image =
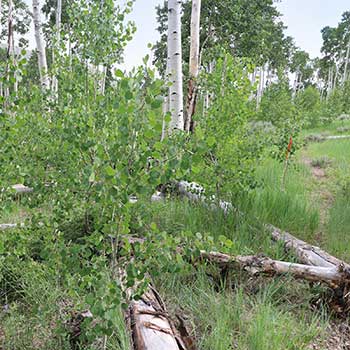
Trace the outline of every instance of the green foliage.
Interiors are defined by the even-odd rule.
[[[286,155],[287,148],[290,138],[293,137],[293,141],[292,154],[302,145],[297,140],[302,123],[300,114],[293,101],[292,100],[290,90],[286,82],[280,82],[269,86],[264,93],[257,116],[258,120],[269,121],[276,127],[276,131],[274,135],[271,135],[271,141],[274,146],[272,150],[274,157],[280,160],[284,160]]]
[[[272,0],[241,0],[232,2],[231,0],[222,0],[218,3],[210,0],[202,0],[201,7],[201,26],[200,41],[202,45],[202,62],[204,67],[217,58],[217,48],[220,47],[236,57],[243,58],[248,58],[257,65],[262,64],[268,61],[273,69],[284,68],[287,64],[289,54],[293,46],[291,37],[285,37],[283,24],[279,19],[280,14]],[[167,1],[161,6],[157,7],[158,23],[158,28],[161,38],[154,47],[155,55],[155,62],[161,73],[164,74],[166,66],[167,16]],[[183,11],[182,22],[183,64],[186,68],[189,61],[189,40],[192,2],[187,0],[182,2]],[[254,25],[251,25],[252,18],[254,18]]]
[[[248,98],[251,91],[251,86],[246,74],[242,74],[243,64],[228,54],[224,53],[217,60],[214,71],[203,78],[206,89],[211,97],[209,109],[204,113],[198,113],[195,119],[197,124],[194,140],[194,153],[192,170],[194,179],[206,186],[211,193],[215,193],[220,198],[230,196],[238,191],[245,190],[254,185],[254,179],[253,174],[256,164],[255,164],[261,153],[261,143],[249,135],[247,122],[250,114],[248,106]]]
[[[310,86],[298,93],[296,97],[296,107],[301,115],[302,115],[303,121],[306,127],[315,127],[324,121],[321,118],[321,106],[320,97],[319,93],[317,89],[311,86]]]

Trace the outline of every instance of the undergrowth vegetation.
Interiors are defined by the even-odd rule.
[[[133,0],[120,5],[113,1],[74,0],[65,8],[63,25],[59,28],[46,27],[52,60],[47,71],[37,70],[35,76],[24,52],[19,55],[8,55],[0,65],[0,164],[0,223],[18,224],[0,233],[0,347],[4,349],[47,350],[130,350],[132,341],[125,317],[130,302],[140,300],[151,283],[158,287],[173,314],[183,312],[199,349],[216,350],[238,349],[251,350],[307,349],[313,340],[321,341],[332,316],[326,304],[318,299],[330,290],[319,285],[293,281],[288,275],[274,278],[250,277],[242,270],[228,271],[200,260],[201,251],[215,251],[233,255],[248,255],[295,262],[297,258],[272,239],[266,224],[273,224],[313,243],[321,236],[321,245],[340,258],[349,258],[350,214],[349,140],[324,140],[326,134],[345,134],[348,127],[350,84],[346,82],[323,98],[315,86],[306,81],[303,89],[293,89],[285,76],[267,84],[263,96],[256,96],[256,68],[251,57],[241,57],[232,51],[232,45],[221,46],[213,39],[204,61],[210,67],[198,76],[197,106],[192,134],[172,128],[172,111],[164,111],[172,84],[151,67],[150,57],[146,55],[141,66],[127,73],[118,68],[122,61],[123,50],[135,31],[134,25],[124,19],[132,10]],[[327,219],[323,217],[321,196],[312,197],[319,183],[312,176],[315,167],[324,169],[333,196]],[[200,200],[195,203],[179,196],[175,186],[182,180],[196,181]],[[34,192],[19,194],[11,187],[17,183],[31,187]],[[305,146],[304,137],[312,132],[322,134],[317,144],[315,137]],[[232,208],[226,211],[219,208],[220,200],[228,201]],[[157,191],[162,192],[160,201],[151,201]],[[302,160],[304,150],[311,159],[310,164]],[[46,88],[42,81],[46,75],[52,86]],[[281,66],[272,68],[280,75]],[[272,18],[277,17],[272,6]]]

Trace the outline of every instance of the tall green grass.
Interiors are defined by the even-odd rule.
[[[315,128],[303,130],[302,135],[305,136],[311,134],[337,135],[342,133],[337,129],[342,128],[350,127],[350,120],[341,121],[337,120],[329,124],[323,125]],[[347,134],[349,133],[344,133]]]
[[[314,203],[310,203],[309,194],[305,182],[309,181],[310,175],[309,169],[302,165],[298,165],[294,163],[289,164],[286,176],[284,191],[281,186],[283,171],[283,164],[270,159],[259,168],[257,173],[258,181],[262,184],[251,195],[247,210],[261,221],[266,223],[270,223],[294,233],[301,238],[311,238],[318,227],[319,223],[319,214],[317,205]]]
[[[300,312],[295,313],[285,308],[282,302],[280,303],[275,293],[270,293],[269,287],[264,286],[255,294],[250,293],[246,284],[237,285],[233,284],[215,288],[211,279],[203,271],[199,271],[193,278],[183,279],[184,277],[169,276],[159,285],[162,294],[167,296],[168,304],[177,305],[188,318],[188,323],[191,327],[199,348],[205,350],[225,350],[230,349],[247,350],[272,350],[291,349],[295,350],[306,349],[308,344],[317,337],[321,336],[324,322],[321,314],[311,314],[308,310],[306,304],[302,305]],[[276,289],[284,289],[283,294],[287,291],[281,282],[279,288],[275,285]],[[300,300],[306,300],[307,292]]]
[[[31,261],[20,261],[8,265],[0,264],[0,321],[0,349],[23,350],[72,350],[72,346],[69,341],[70,328],[69,323],[74,313],[85,310],[86,305],[82,305],[83,296],[70,294],[60,286],[59,280],[54,271],[47,270],[43,264]],[[123,311],[120,309],[119,320],[119,325],[111,336],[107,338],[105,350],[130,350],[130,337],[125,323]],[[82,325],[81,345],[80,349],[98,349],[103,339],[89,341],[85,336],[84,326]]]
[[[325,236],[325,244],[328,250],[334,255],[347,261],[350,261],[350,197],[342,195],[339,195],[335,201],[330,211],[329,219],[328,223],[326,227],[327,233]]]

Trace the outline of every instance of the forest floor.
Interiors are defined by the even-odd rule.
[[[160,202],[149,205],[143,214],[145,220],[157,224],[158,229],[175,235],[185,232],[207,234],[218,239],[222,235],[234,242],[230,254],[249,255],[262,254],[278,260],[296,261],[292,255],[285,252],[282,246],[272,242],[263,223],[271,223],[310,243],[315,244],[337,257],[350,263],[350,138],[307,143],[290,163],[286,177],[285,190],[281,190],[283,164],[271,159],[260,166],[257,173],[260,185],[247,197],[236,199],[240,212],[226,216],[222,211],[209,209],[202,206],[179,200]],[[181,320],[187,327],[195,341],[197,349],[208,350],[273,350],[350,349],[350,327],[347,319],[341,319],[332,313],[331,308],[327,303],[328,289],[320,285],[296,281],[288,276],[268,278],[264,277],[250,277],[240,271],[229,271],[223,276],[215,266],[202,266],[177,274],[166,273],[154,278],[154,283],[168,306],[170,315],[181,315]],[[47,314],[40,312],[42,305],[53,303],[58,294],[62,300],[63,291],[45,274],[34,276],[36,266],[20,272],[24,280],[22,296],[27,294],[36,307],[25,313],[18,303],[0,305],[0,350],[2,341],[5,349],[69,349],[55,342],[51,328],[57,308],[53,307]],[[21,222],[31,212],[16,201],[10,211],[0,213],[0,223]],[[337,122],[329,126],[308,131],[302,136],[315,135],[333,135],[348,133],[350,122]],[[111,340],[105,349],[129,350],[128,342]],[[5,236],[11,231],[4,231]]]

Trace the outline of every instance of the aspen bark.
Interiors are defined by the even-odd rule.
[[[346,82],[347,78],[347,71],[349,59],[350,51],[350,40],[349,38],[349,42],[348,42],[346,55],[344,71],[342,82],[343,85]]]
[[[299,68],[298,68],[295,73],[295,76],[293,85],[292,100],[294,100],[296,96],[298,83],[299,79]]]
[[[2,0],[0,0],[0,19],[2,18]],[[2,26],[1,19],[0,22],[0,34],[2,31]]]
[[[12,0],[9,0],[8,5],[8,18],[7,25],[8,29],[7,44],[7,58],[6,75],[6,79],[7,83],[5,89],[5,94],[4,94],[6,98],[5,103],[5,109],[7,109],[8,103],[8,99],[10,95],[10,87],[9,89],[10,81],[10,71],[9,73],[10,68],[9,65],[10,59],[13,54],[13,4]]]
[[[62,7],[62,0],[57,0],[56,19],[56,45],[59,46],[60,42],[60,37],[61,37],[60,33],[61,27]],[[52,78],[52,91],[57,94],[58,90],[58,81],[56,76],[54,75]],[[55,62],[55,50],[52,51],[52,55],[53,65]]]
[[[187,106],[186,111],[185,130],[189,132],[192,128],[191,125],[193,125],[193,116],[195,112],[197,97],[197,80],[199,73],[199,66],[200,36],[200,24],[201,4],[201,0],[192,0],[191,27],[191,41],[190,50],[189,73],[189,82],[188,87]]]
[[[182,62],[181,32],[181,10],[182,0],[168,0],[168,56],[169,70],[168,74],[171,85],[169,89],[169,106],[171,114],[170,131],[171,132],[175,129],[184,130],[183,103],[183,85]]]
[[[38,53],[38,65],[40,73],[41,84],[43,89],[45,90],[50,88],[50,84],[48,74],[47,61],[46,57],[46,53],[43,36],[42,32],[42,28],[40,14],[40,7],[39,0],[32,0],[34,28],[36,44]]]

